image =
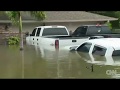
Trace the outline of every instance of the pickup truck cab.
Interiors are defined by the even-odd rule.
[[[93,39],[83,42],[81,45],[73,47],[70,47],[70,51],[85,52],[86,53],[98,55],[103,56],[120,56],[120,38],[102,38],[100,39]]]
[[[89,36],[87,37],[96,36],[103,36],[105,38],[111,37],[114,38],[120,38],[120,34],[118,33],[113,33],[111,29],[106,25],[81,25],[83,26],[79,26],[73,33],[72,36],[83,37]]]
[[[31,45],[38,44],[36,45],[41,45],[45,47],[51,46],[51,47],[56,49],[67,46],[72,45],[70,46],[78,45],[84,41],[89,40],[89,37],[74,37],[70,36],[69,30],[64,26],[37,26],[39,27],[35,27],[35,28],[30,35],[26,37],[26,43]]]

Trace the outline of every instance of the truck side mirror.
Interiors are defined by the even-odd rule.
[[[27,32],[26,31],[25,36],[29,36],[29,32]]]

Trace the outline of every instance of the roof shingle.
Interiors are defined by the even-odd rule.
[[[47,17],[46,18],[44,21],[55,21],[53,22],[58,21],[104,21],[111,20],[109,21],[114,20],[119,20],[116,18],[110,17],[97,14],[87,12],[83,11],[47,11],[45,12]]]

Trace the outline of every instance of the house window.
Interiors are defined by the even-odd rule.
[[[9,27],[7,26],[9,25],[5,25],[4,29],[7,31]]]
[[[11,25],[10,23],[5,24],[7,23],[0,23],[0,30],[4,30],[7,31]]]

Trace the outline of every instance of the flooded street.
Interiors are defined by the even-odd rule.
[[[1,55],[0,62],[0,78],[18,78],[22,79],[27,78],[43,78],[47,79],[50,78],[55,79],[62,78],[83,79],[81,78],[85,79],[94,78],[92,79],[101,78],[120,78],[120,74],[119,76],[120,70],[120,57],[112,57],[106,58],[102,56],[94,56],[87,54],[74,52],[70,52],[66,50],[55,51],[49,50],[48,49],[37,46],[27,45],[24,46],[24,51],[19,51],[19,47],[15,46],[2,46],[1,44],[0,49],[0,57]]]

